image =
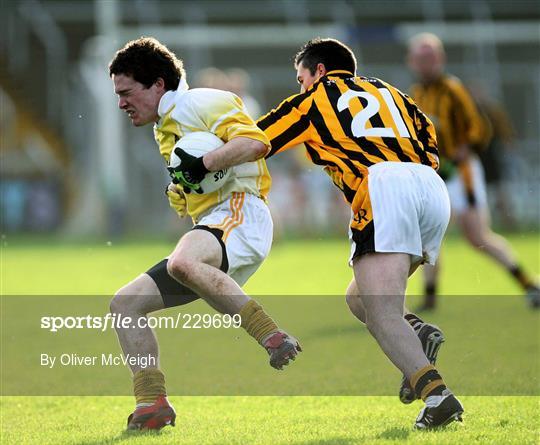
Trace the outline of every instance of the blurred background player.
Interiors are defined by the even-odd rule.
[[[240,68],[231,68],[225,71],[215,67],[208,67],[198,72],[195,79],[194,83],[196,87],[205,88],[211,88],[229,91],[237,95],[242,101],[247,112],[253,119],[257,119],[261,113],[261,108],[257,100],[250,94],[250,84],[251,80],[248,72]]]
[[[232,93],[213,89],[188,89],[183,63],[166,47],[153,38],[143,38],[129,42],[117,52],[109,66],[120,109],[127,113],[134,127],[154,123],[154,135],[161,154],[167,162],[173,150],[182,158],[181,167],[190,166],[191,175],[184,178],[200,182],[208,172],[233,167],[224,157],[230,157],[240,168],[235,169],[231,179],[218,191],[202,194],[172,185],[166,190],[172,205],[181,216],[189,214],[196,225],[182,237],[169,257],[163,260],[119,290],[111,302],[111,312],[136,319],[144,318],[150,312],[187,303],[200,297],[221,313],[240,314],[243,328],[269,352],[271,366],[281,370],[300,350],[297,341],[283,332],[255,301],[248,297],[240,288],[257,269],[269,253],[272,240],[272,220],[265,201],[271,182],[263,157],[267,153],[269,144],[264,134],[244,111],[242,101]],[[128,429],[158,429],[168,424],[174,425],[175,413],[166,396],[164,373],[159,368],[157,340],[150,328],[117,328],[118,339],[125,355],[153,357],[158,366],[141,369],[137,364],[132,367],[136,409],[128,418]],[[174,147],[177,140],[192,131],[211,131],[225,142],[224,146],[202,158],[197,159]]]
[[[303,46],[296,56],[295,63],[301,93],[290,97],[258,121],[271,143],[270,156],[303,143],[311,160],[316,164],[323,166],[333,181],[343,193],[352,210],[350,229],[351,252],[350,261],[354,271],[354,278],[347,291],[347,301],[353,314],[365,323],[387,356],[405,375],[416,396],[427,402],[414,423],[417,428],[424,429],[442,426],[460,418],[464,408],[448,388],[426,354],[426,348],[432,348],[435,337],[418,339],[425,327],[436,336],[441,332],[412,314],[404,315],[404,298],[408,278],[423,261],[434,263],[451,214],[445,185],[435,172],[438,162],[434,128],[430,122],[408,97],[380,79],[356,77],[356,58],[348,47],[335,39],[314,39]],[[186,168],[185,173],[194,176],[195,169]]]
[[[516,145],[515,138],[515,130],[509,115],[502,105],[487,92],[484,84],[477,82],[468,85],[472,96],[481,113],[486,118],[491,129],[491,136],[485,148],[478,154],[484,171],[488,197],[493,203],[493,207],[496,211],[494,216],[497,222],[507,229],[514,230],[517,226],[514,207],[511,198],[511,191],[508,186],[511,177],[517,175],[518,163],[515,154]]]
[[[215,67],[209,67],[198,71],[194,79],[194,86],[197,88],[209,88],[221,90],[225,91],[229,91],[229,81],[227,76],[222,70]]]
[[[444,72],[446,57],[441,40],[435,34],[423,33],[413,37],[409,43],[408,65],[418,78],[419,82],[411,87],[411,95],[421,109],[428,115],[435,125],[441,157],[440,175],[445,180],[449,193],[452,211],[465,238],[475,248],[488,255],[504,267],[520,284],[527,296],[527,300],[531,307],[540,307],[540,292],[533,280],[517,262],[506,240],[492,231],[489,224],[489,215],[483,170],[477,154],[490,139],[490,130],[473,100],[459,79]],[[424,268],[425,288],[425,300],[420,310],[435,309],[438,280],[438,266]]]
[[[248,114],[254,119],[258,119],[261,114],[261,107],[256,98],[250,93],[251,79],[249,74],[246,70],[239,68],[233,68],[226,70],[225,75],[227,75],[229,83],[229,90],[241,98]]]

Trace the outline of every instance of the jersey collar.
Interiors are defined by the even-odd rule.
[[[421,82],[420,83],[425,86],[436,85],[443,83],[447,77],[448,77],[446,73],[441,73],[439,76],[429,81]]]
[[[343,77],[347,76],[350,77],[354,77],[354,75],[352,72],[345,70],[333,70],[326,73],[325,76],[334,76]]]
[[[323,76],[322,76],[307,89],[306,92],[312,90],[310,89],[316,88],[323,78],[330,76],[345,78],[348,77],[354,77],[354,75],[352,72],[345,70],[333,70],[328,72]]]
[[[189,87],[183,76],[180,80],[178,88],[175,91],[171,90],[167,91],[161,98],[158,107],[158,116],[161,118],[170,111],[175,104],[176,99],[187,92]]]

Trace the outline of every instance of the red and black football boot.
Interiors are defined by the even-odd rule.
[[[165,426],[169,425],[174,426],[176,415],[175,411],[165,395],[160,395],[152,405],[148,406],[143,406],[135,409],[133,413],[129,415],[127,422],[127,430],[159,430]]]

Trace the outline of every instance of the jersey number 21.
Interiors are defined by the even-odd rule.
[[[352,99],[357,97],[364,98],[367,102],[365,107],[353,117],[351,125],[351,130],[354,137],[396,137],[395,133],[393,128],[383,127],[374,127],[366,128],[367,121],[378,113],[381,105],[379,101],[374,95],[367,92],[361,92],[352,90],[348,90],[339,97],[337,104],[337,108],[340,112],[349,107],[349,103]],[[400,137],[405,137],[409,138],[410,134],[398,110],[390,92],[387,88],[378,88],[379,91],[394,121]]]

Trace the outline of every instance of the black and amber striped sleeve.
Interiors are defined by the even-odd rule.
[[[294,95],[284,100],[279,106],[260,118],[257,122],[258,127],[263,130],[270,141],[271,149],[266,156],[267,158],[275,154],[283,151],[307,141],[309,136],[310,121],[307,115],[312,89],[308,92]]]
[[[454,128],[457,143],[464,143],[474,147],[483,146],[486,142],[486,124],[480,111],[464,85],[457,78],[451,78],[447,84],[450,89],[454,107],[453,116],[456,122]]]

